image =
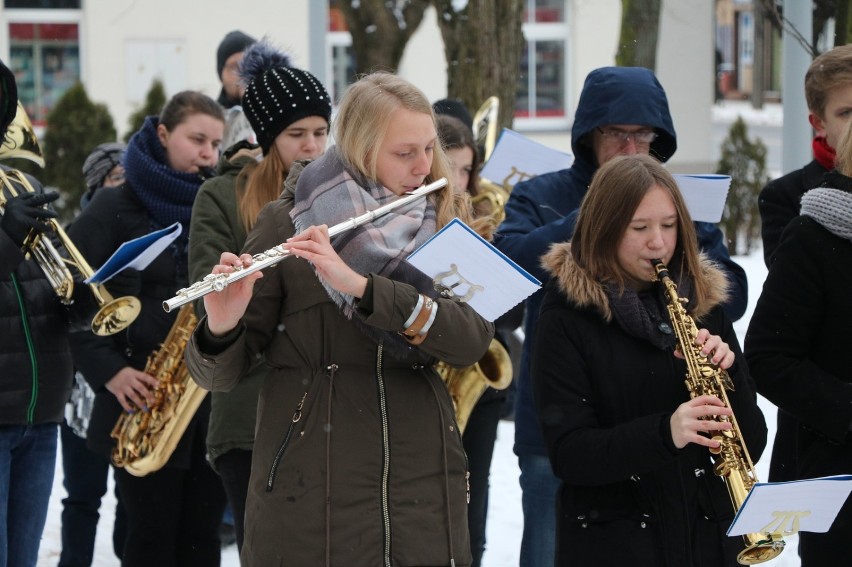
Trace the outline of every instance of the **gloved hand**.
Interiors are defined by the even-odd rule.
[[[5,201],[3,216],[0,220],[0,226],[6,233],[18,246],[22,246],[30,228],[42,233],[46,227],[45,223],[41,222],[42,219],[55,218],[59,215],[55,212],[43,207],[44,204],[54,201],[59,197],[59,193],[53,192],[38,194],[28,192]]]

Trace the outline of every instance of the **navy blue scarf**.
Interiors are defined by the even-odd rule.
[[[176,259],[179,275],[185,275],[185,269],[190,222],[193,202],[204,179],[197,173],[186,173],[175,170],[169,164],[166,152],[157,135],[158,116],[148,116],[145,121],[142,128],[131,137],[126,151],[125,162],[126,180],[143,205],[152,219],[152,231],[169,226],[175,222],[180,222],[183,228],[181,235],[172,245],[172,251]]]
[[[125,161],[126,179],[153,219],[162,228],[179,221],[183,226],[183,234],[188,234],[193,202],[203,181],[198,173],[184,173],[171,168],[165,150],[157,135],[158,116],[149,116],[140,130],[133,135],[128,145]]]

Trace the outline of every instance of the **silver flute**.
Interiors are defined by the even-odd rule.
[[[210,293],[224,290],[228,285],[242,279],[255,272],[273,266],[291,255],[285,244],[279,244],[270,249],[254,255],[252,259],[252,264],[247,267],[235,267],[233,272],[229,273],[208,274],[200,281],[193,284],[189,287],[178,290],[174,297],[163,302],[163,307],[166,312],[171,311]],[[446,186],[447,178],[441,178],[429,184],[425,185],[394,201],[378,208],[328,228],[329,237],[332,238],[340,234],[372,221],[399,207],[406,205]]]

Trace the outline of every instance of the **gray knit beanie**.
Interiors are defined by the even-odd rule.
[[[309,72],[289,66],[289,58],[266,41],[262,40],[250,46],[245,52],[240,69],[240,74],[247,87],[242,100],[242,106],[265,156],[278,135],[294,122],[309,116],[320,116],[330,123],[331,113],[331,102],[327,91],[318,79]]]
[[[95,148],[85,161],[83,165],[82,170],[87,186],[92,190],[100,188],[103,184],[105,179],[108,174],[115,166],[120,164],[126,147],[124,143],[118,142],[101,144]]]

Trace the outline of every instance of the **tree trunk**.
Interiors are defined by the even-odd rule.
[[[352,37],[352,46],[355,62],[355,72],[359,75],[382,70],[396,73],[407,42],[420,24],[424,13],[429,4],[429,0],[408,0],[404,2],[388,2],[384,0],[360,0],[356,3],[344,0],[335,3],[343,14]]]
[[[766,82],[766,62],[767,48],[766,41],[767,37],[765,32],[766,26],[765,8],[761,5],[754,5],[754,23],[753,76],[751,97],[751,103],[753,108],[758,110],[763,108],[765,86]]]
[[[448,97],[461,99],[473,114],[489,96],[496,96],[500,99],[499,122],[500,127],[510,127],[513,119],[521,56],[524,44],[521,23],[524,0],[469,0],[461,10],[454,9],[454,0],[432,0],[437,12],[446,54],[448,82]]]
[[[622,0],[622,16],[620,37],[618,49],[616,55],[616,65],[621,66],[634,66],[645,67],[655,71],[660,18],[661,0]]]
[[[836,19],[834,45],[836,47],[849,43],[850,13],[850,0],[838,0],[835,16]]]

